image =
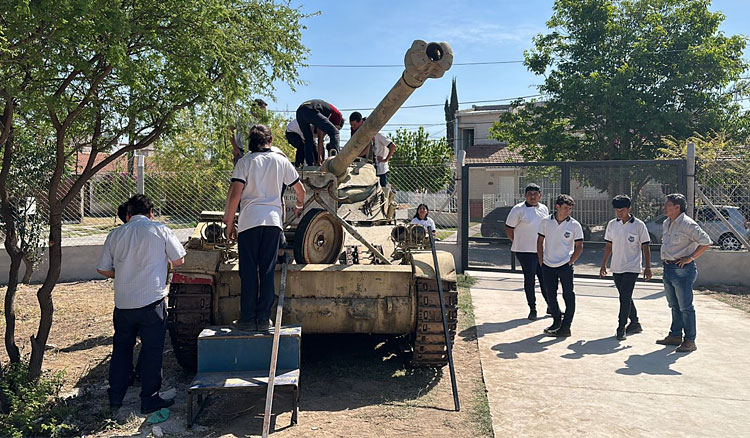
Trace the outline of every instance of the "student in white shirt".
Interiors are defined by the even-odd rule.
[[[378,176],[381,188],[387,186],[387,179],[389,171],[389,162],[395,151],[396,147],[391,139],[380,133],[376,133],[372,143],[372,158],[376,168],[376,175]],[[349,116],[351,131],[352,136],[366,119],[362,117],[361,113],[357,112],[354,112]]]
[[[235,166],[225,208],[224,220],[229,241],[237,240],[239,257],[239,270],[241,281],[240,319],[237,324],[241,328],[252,330],[267,330],[272,323],[269,318],[275,294],[274,273],[283,221],[281,194],[284,183],[295,191],[298,200],[293,212],[298,216],[302,210],[305,192],[294,166],[284,155],[271,151],[272,132],[264,125],[256,125],[250,130],[249,141],[250,153],[241,158]],[[240,213],[236,231],[233,219],[240,203]]]
[[[632,215],[631,199],[626,195],[617,195],[612,201],[612,205],[615,211],[616,218],[609,221],[605,233],[606,244],[600,270],[600,277],[605,277],[607,273],[606,267],[608,259],[612,256],[611,267],[615,284],[618,290],[620,304],[616,334],[617,340],[626,340],[626,335],[640,333],[642,329],[632,297],[635,284],[642,269],[642,252],[645,260],[644,278],[649,280],[652,275],[650,267],[651,255],[649,245],[650,239],[646,224]],[[629,318],[630,323],[626,326]]]
[[[420,204],[417,208],[416,214],[410,223],[415,224],[419,224],[431,231],[434,236],[435,232],[435,225],[434,220],[428,217],[429,211],[429,207],[425,204]]]
[[[530,309],[528,319],[533,320],[537,319],[535,288],[535,276],[537,276],[544,300],[547,302],[547,298],[544,292],[544,287],[542,270],[539,264],[536,250],[537,234],[539,225],[543,219],[549,216],[548,208],[544,204],[539,202],[541,198],[541,190],[537,184],[532,183],[525,186],[525,201],[518,204],[513,207],[506,218],[505,227],[506,236],[512,241],[511,251],[516,257],[521,265],[524,278],[524,288],[528,305]],[[547,313],[552,312],[547,305]]]
[[[570,195],[562,194],[557,197],[555,204],[556,212],[541,222],[538,232],[537,247],[538,260],[543,270],[544,287],[553,318],[553,324],[543,331],[549,336],[566,337],[571,335],[570,328],[575,311],[575,296],[573,288],[573,265],[583,252],[583,231],[580,223],[570,216],[575,203],[574,199]],[[563,319],[557,300],[558,280],[561,284],[563,290],[562,294],[566,307]]]

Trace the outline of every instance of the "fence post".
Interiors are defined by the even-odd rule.
[[[137,158],[137,175],[136,188],[137,194],[143,195],[145,191],[144,177],[145,163],[145,156],[138,153]]]
[[[696,166],[695,145],[693,142],[689,142],[687,146],[686,178],[687,215],[692,218],[694,217],[695,193],[695,176]]]
[[[571,188],[570,184],[571,180],[570,163],[561,163],[561,194],[570,194]]]
[[[458,222],[457,243],[460,249],[459,273],[463,273],[468,267],[468,237],[469,219],[468,180],[469,168],[464,166],[466,151],[459,151],[456,164],[456,174],[457,180],[456,182],[459,208],[458,213]]]

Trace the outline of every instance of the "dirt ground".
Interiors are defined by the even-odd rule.
[[[746,312],[750,312],[750,288],[746,287],[732,286],[724,286],[722,287],[713,287],[709,289],[703,289],[698,292],[700,293],[708,295],[731,306]]]
[[[454,355],[461,408],[461,412],[454,412],[450,380],[447,366],[441,370],[406,368],[402,340],[394,337],[357,335],[303,336],[299,425],[290,427],[291,393],[279,390],[274,399],[275,427],[274,436],[285,437],[393,436],[460,437],[493,436],[480,364],[468,290],[462,288],[460,297],[459,330],[454,349]],[[113,330],[111,320],[113,300],[112,283],[108,280],[58,284],[54,292],[56,310],[44,365],[50,371],[66,370],[66,382],[62,395],[76,414],[68,422],[78,426],[78,436],[153,436],[153,428],[139,412],[138,387],[130,388],[123,406],[113,419],[108,415],[106,389]],[[158,425],[166,436],[223,437],[259,436],[262,426],[265,392],[212,396],[192,429],[185,426],[186,389],[193,376],[182,372],[175,359],[168,338],[165,350],[163,391],[175,389],[177,397],[169,419]],[[21,286],[17,301],[17,341],[24,355],[30,353],[29,338],[39,322],[34,286]],[[3,348],[0,360],[8,361]]]

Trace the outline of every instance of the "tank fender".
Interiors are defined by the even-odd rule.
[[[170,283],[181,284],[197,284],[214,285],[214,278],[212,275],[189,273],[172,272],[171,274]]]

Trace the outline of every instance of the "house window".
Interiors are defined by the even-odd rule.
[[[463,148],[464,150],[468,148],[469,147],[474,145],[474,129],[465,129],[462,131],[463,135]]]

